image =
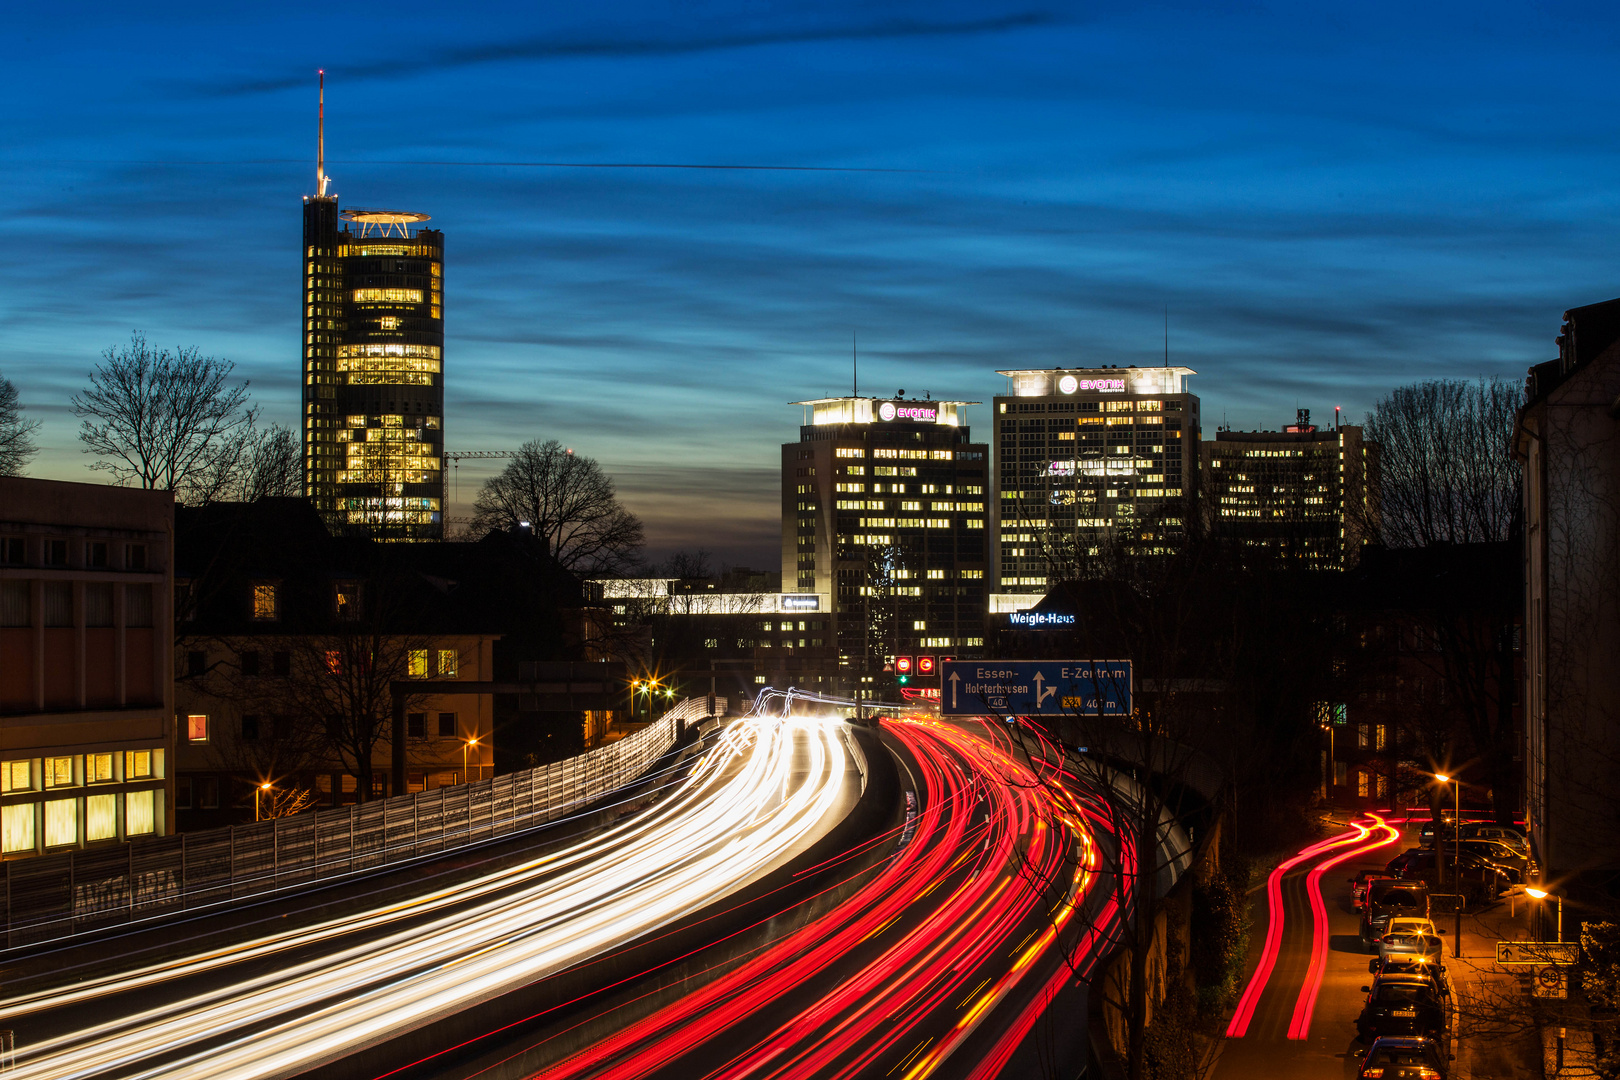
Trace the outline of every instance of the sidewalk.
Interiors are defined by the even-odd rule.
[[[1479,911],[1462,914],[1462,957],[1453,958],[1455,914],[1436,915],[1435,924],[1443,929],[1447,947],[1445,962],[1456,1006],[1454,1076],[1461,1080],[1542,1080],[1546,1075],[1541,1066],[1540,1040],[1532,1007],[1530,973],[1496,965],[1497,941],[1531,940],[1528,897],[1510,895]]]

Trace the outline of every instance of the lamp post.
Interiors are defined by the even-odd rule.
[[[1562,896],[1543,889],[1526,887],[1525,893],[1537,901],[1544,900],[1550,896],[1554,897],[1556,901],[1556,925],[1557,941],[1562,943]],[[1538,941],[1545,936],[1540,931],[1540,921],[1538,918]]]
[[[468,782],[468,752],[471,747],[478,745],[478,736],[474,735],[464,739],[463,754],[463,783]]]
[[[1454,958],[1461,958],[1461,921],[1462,893],[1460,879],[1460,838],[1460,778],[1437,773],[1435,778],[1444,784],[1449,782],[1453,784],[1455,793],[1455,807],[1452,838],[1455,894],[1454,907],[1454,928],[1453,951]]]
[[[255,821],[261,821],[261,797],[264,792],[273,788],[272,782],[263,782],[255,789]]]

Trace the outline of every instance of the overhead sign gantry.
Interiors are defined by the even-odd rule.
[[[1132,712],[1133,674],[1131,661],[1121,660],[951,660],[941,661],[941,716],[1124,716]]]

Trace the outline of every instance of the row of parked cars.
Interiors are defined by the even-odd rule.
[[[1367,997],[1356,1023],[1359,1040],[1368,1045],[1359,1075],[1370,1080],[1446,1080],[1452,1058],[1446,1046],[1452,1007],[1451,990],[1443,961],[1445,942],[1431,919],[1430,893],[1454,892],[1453,845],[1457,845],[1462,893],[1471,903],[1498,897],[1509,885],[1527,882],[1534,870],[1525,836],[1510,826],[1463,822],[1460,827],[1448,820],[1420,830],[1420,846],[1397,855],[1382,871],[1363,871],[1350,881],[1353,905],[1361,912],[1360,936],[1363,946],[1376,954],[1369,964],[1371,982],[1362,988]]]

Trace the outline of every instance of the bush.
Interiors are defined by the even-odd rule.
[[[1229,1003],[1240,982],[1248,945],[1247,897],[1241,883],[1247,879],[1247,868],[1234,865],[1195,887],[1191,914],[1192,966],[1195,984],[1198,988],[1198,1010],[1205,1017],[1219,1014]],[[1241,872],[1242,878],[1234,882],[1233,871]]]

